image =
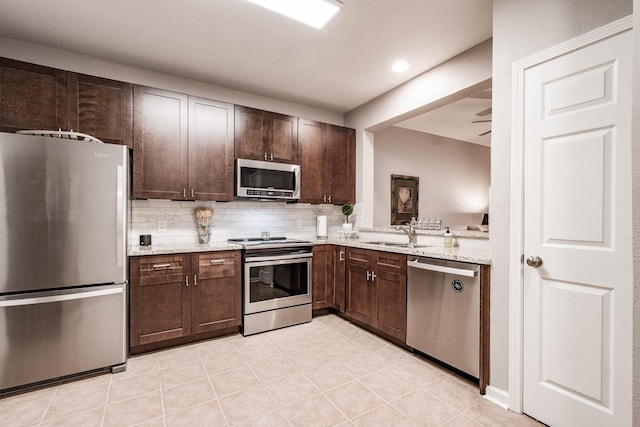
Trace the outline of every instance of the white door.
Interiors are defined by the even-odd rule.
[[[531,67],[525,72],[524,133],[524,369],[523,409],[525,413],[554,427],[573,426],[631,426],[632,322],[631,159],[631,101],[632,33],[627,31]]]

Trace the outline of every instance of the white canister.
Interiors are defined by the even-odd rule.
[[[317,238],[322,239],[326,239],[327,237],[327,216],[325,215],[319,215],[321,216],[317,216],[317,221],[316,234]]]

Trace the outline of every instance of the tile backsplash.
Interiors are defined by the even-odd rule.
[[[268,231],[272,236],[311,239],[316,237],[316,216],[325,214],[327,218],[329,236],[337,236],[344,219],[339,206],[298,203],[246,201],[218,202],[187,202],[164,200],[132,200],[130,204],[128,241],[130,245],[138,245],[140,234],[152,234],[153,245],[168,244],[197,243],[197,225],[193,208],[200,207],[209,207],[213,209],[211,241],[221,241],[235,237],[259,237],[261,231]],[[158,231],[164,221],[166,231]],[[352,215],[349,222],[353,222],[356,218]]]

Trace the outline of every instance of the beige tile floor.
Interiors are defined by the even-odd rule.
[[[106,374],[11,397],[0,399],[0,426],[225,426],[229,425],[258,426],[526,426],[538,424],[525,416],[514,414],[486,401],[478,394],[477,386],[419,357],[415,356],[336,316],[329,315],[316,318],[310,323],[248,337],[237,335],[131,358],[126,371],[118,374]]]

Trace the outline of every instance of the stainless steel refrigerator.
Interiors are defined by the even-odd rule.
[[[126,247],[128,160],[128,148],[115,145],[46,137],[0,133],[0,393],[26,385],[102,368],[125,369],[127,351],[127,278]]]

